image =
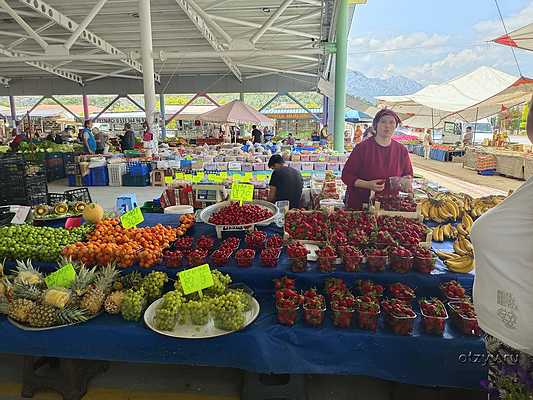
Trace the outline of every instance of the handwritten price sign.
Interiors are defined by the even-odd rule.
[[[72,264],[69,263],[64,266],[56,271],[50,274],[45,278],[45,282],[48,288],[57,287],[62,287],[69,288],[74,282],[76,278],[76,272]]]
[[[232,200],[239,201],[241,206],[244,201],[252,201],[254,192],[254,186],[250,184],[233,183],[232,185],[230,198]]]
[[[135,227],[140,223],[144,221],[144,217],[139,207],[137,207],[127,212],[120,217],[121,225],[122,223],[123,228],[128,229],[132,227]]]
[[[208,264],[203,264],[203,265],[182,271],[178,275],[180,281],[185,295],[196,292],[200,292],[204,289],[208,288],[214,285],[213,278]]]

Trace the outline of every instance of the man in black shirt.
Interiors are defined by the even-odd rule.
[[[303,180],[299,171],[293,168],[284,165],[284,161],[280,154],[275,154],[269,160],[268,165],[273,171],[269,184],[270,188],[269,193],[268,200],[273,203],[279,201],[288,200],[290,203],[290,208],[299,208],[303,186]]]
[[[262,133],[259,129],[258,130],[256,125],[253,125],[252,128],[253,144],[260,143],[262,142]]]

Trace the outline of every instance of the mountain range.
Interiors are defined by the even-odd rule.
[[[347,76],[347,92],[352,95],[362,98],[372,103],[376,102],[375,96],[394,95],[403,95],[415,93],[423,87],[421,84],[409,78],[402,76],[392,76],[385,79],[368,77],[362,73],[357,71],[349,70]]]

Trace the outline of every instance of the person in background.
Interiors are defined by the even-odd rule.
[[[315,142],[319,142],[320,141],[320,137],[318,132],[315,129],[312,133],[311,137],[311,141]]]
[[[95,153],[98,154],[102,154],[104,153],[108,138],[106,133],[97,128],[93,128],[93,134],[95,138],[96,144],[96,149]]]
[[[364,141],[374,136],[374,130],[372,126],[368,126],[366,123],[364,126],[364,133],[363,131],[362,141]]]
[[[472,127],[470,126],[469,125],[466,129],[466,131],[463,137],[463,145],[466,146],[471,146],[473,143],[473,136]]]
[[[399,116],[391,110],[383,109],[378,112],[374,118],[373,125],[376,135],[362,142],[355,147],[346,163],[342,172],[342,181],[347,185],[346,196],[346,208],[356,210],[362,210],[364,204],[369,202],[371,191],[378,193],[390,190],[388,183],[390,177],[402,177],[409,183],[413,175],[413,170],[408,151],[406,147],[392,139],[395,130],[400,122]],[[404,184],[405,189],[409,189],[410,184]]]
[[[269,127],[265,127],[263,130],[263,138],[264,142],[268,142],[271,141],[274,136],[273,130],[268,128]]]
[[[292,134],[293,133],[288,133],[288,136],[286,140],[286,144],[292,146],[295,144],[295,140]]]
[[[85,153],[94,154],[96,150],[96,143],[95,138],[92,132],[92,121],[90,120],[86,120],[84,124],[84,127],[82,131],[82,142],[84,147],[84,151]]]
[[[252,131],[253,143],[261,143],[262,141],[262,132],[258,129],[256,125],[253,125],[252,127]]]
[[[429,161],[432,143],[432,139],[431,130],[427,129],[423,139],[424,154],[424,158]]]
[[[273,154],[270,158],[267,166],[273,170],[269,185],[268,201],[274,203],[277,201],[289,201],[290,208],[299,208],[303,189],[303,180],[300,171],[297,170],[291,167],[286,166],[281,155],[277,154]]]
[[[324,125],[320,131],[320,145],[324,146],[327,145],[328,141],[329,134],[327,124],[324,124]]]
[[[354,134],[354,144],[357,144],[361,142],[363,134],[363,132],[360,125],[357,125]]]
[[[120,138],[120,143],[122,152],[126,151],[127,150],[132,150],[134,149],[135,141],[135,134],[132,128],[130,123],[125,123],[124,128],[124,133]]]
[[[27,136],[23,133],[21,132],[17,132],[17,128],[13,128],[12,131],[12,135],[13,139],[9,145],[11,150],[11,151],[15,152],[18,151],[20,144],[24,141],[28,141],[28,140]]]
[[[475,273],[473,293],[474,305],[480,327],[485,333],[484,337],[488,358],[488,381],[489,399],[533,399],[533,247],[530,240],[533,235],[533,178],[531,178],[501,203],[478,218],[472,228],[471,237],[475,255]],[[526,128],[529,139],[533,144],[533,96],[530,102]]]

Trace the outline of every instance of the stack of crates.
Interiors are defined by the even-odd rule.
[[[89,182],[88,186],[108,186],[109,182],[109,179],[107,166],[101,166],[99,167],[89,168]]]
[[[48,191],[46,175],[42,163],[38,165],[26,160],[23,156],[16,154],[5,154],[0,157],[0,184],[2,188],[0,192],[0,205],[22,205],[31,206],[41,204],[46,204]]]
[[[476,170],[479,175],[485,175],[490,176],[496,174],[496,157],[492,155],[482,154],[476,154]]]
[[[113,164],[108,164],[109,186],[122,186],[123,184],[123,176],[126,172],[126,164],[122,163],[115,163]]]
[[[150,185],[150,176],[151,168],[150,164],[142,162],[131,162],[126,164],[126,173],[122,177],[122,182],[123,186],[144,187]]]
[[[48,182],[49,182],[65,178],[65,169],[63,153],[57,152],[52,152],[50,153],[46,153],[44,163],[46,170],[46,174]]]

